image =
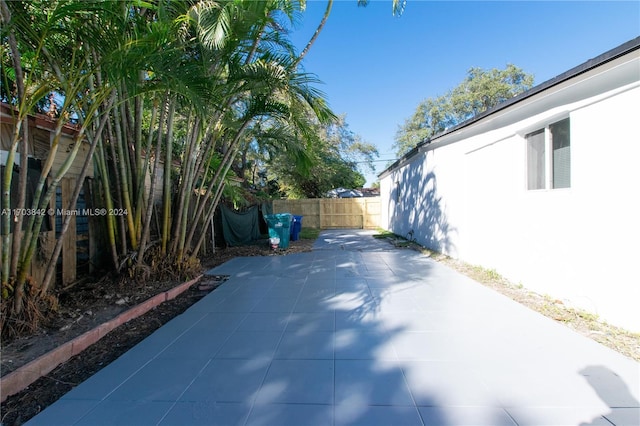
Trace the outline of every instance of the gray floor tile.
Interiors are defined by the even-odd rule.
[[[233,295],[223,300],[214,307],[216,308],[209,311],[212,312],[237,312],[241,313],[245,312],[249,312],[260,302],[261,298],[257,295],[249,297],[241,294],[234,293]]]
[[[306,280],[307,271],[299,277],[277,277],[274,283],[269,291],[274,290],[285,289],[290,291],[301,290],[305,284]]]
[[[202,313],[213,312],[217,311],[222,303],[224,303],[224,300],[235,292],[235,289],[230,287],[225,289],[219,288],[209,294],[202,299],[191,307],[187,312]]]
[[[333,405],[311,404],[269,404],[265,405],[255,405],[247,421],[246,426],[325,426],[333,424]]]
[[[461,363],[430,361],[402,361],[401,366],[414,399],[418,406],[476,406],[499,407],[500,403],[498,399],[487,387],[478,375]]]
[[[171,320],[158,330],[174,333],[178,333],[186,330],[190,328],[206,317],[207,313],[193,309],[197,304],[202,302],[205,299],[202,299],[194,305],[189,309]]]
[[[281,331],[286,328],[289,318],[289,313],[285,312],[252,312],[247,315],[240,324],[237,330],[240,331]]]
[[[640,407],[621,407],[619,408],[611,408],[609,413],[605,413],[603,416],[608,420],[617,426],[633,426],[640,425]]]
[[[533,406],[556,407],[587,406],[607,406],[580,375],[574,371],[558,369],[551,365],[547,366],[537,364],[525,363],[518,369],[506,365],[502,373],[489,376],[483,373],[480,375],[492,394],[497,395],[504,407]]]
[[[301,312],[295,313],[295,312],[291,314],[286,331],[298,331],[307,333],[317,331],[334,331],[335,327],[335,314],[332,312],[327,312],[307,313]]]
[[[377,309],[377,306],[373,298],[361,292],[342,292],[329,298],[327,302],[330,309],[334,309],[337,311],[347,312],[354,311],[359,311],[363,309]]]
[[[335,341],[335,359],[397,359],[396,353],[390,342],[389,335],[385,332],[374,332],[355,329],[336,330]]]
[[[416,408],[407,406],[366,406],[357,404],[353,406],[349,405],[337,405],[335,409],[335,426],[351,425],[356,426],[422,426],[423,424]]]
[[[194,325],[191,331],[196,332],[201,332],[206,335],[207,334],[214,331],[235,331],[247,314],[244,312],[210,312]]]
[[[232,332],[230,331],[210,331],[206,334],[200,330],[194,330],[192,329],[182,335],[158,355],[159,358],[184,359],[196,359],[207,360],[213,357],[223,345]],[[192,348],[186,351],[185,348]]]
[[[402,331],[439,331],[439,330],[432,320],[432,316],[429,312],[409,311],[396,311],[394,312],[381,312],[379,316],[389,330]]]
[[[324,313],[328,312],[333,313],[334,309],[330,309],[330,303],[328,299],[322,298],[314,298],[312,299],[298,300],[293,310],[294,313]]]
[[[24,424],[27,426],[70,426],[75,424],[94,407],[98,405],[99,401],[94,400],[61,399],[54,404],[48,407],[45,411],[46,415],[40,415],[33,418]]]
[[[422,310],[416,303],[415,299],[410,296],[408,296],[401,294],[389,294],[378,297],[373,297],[378,306],[378,309],[383,313],[393,313],[398,312],[402,313],[407,312],[417,312]]]
[[[611,426],[611,423],[601,416],[609,411],[605,408],[591,407],[542,407],[528,406],[526,407],[510,407],[504,408],[519,426],[553,426],[557,425],[570,426]]]
[[[262,358],[270,359],[273,355],[282,333],[278,332],[244,331],[235,331],[229,338],[217,354],[216,358],[264,359]]]
[[[303,330],[289,331],[284,333],[274,356],[275,359],[334,359],[334,332],[330,331],[325,331],[307,332]]]
[[[335,360],[335,400],[338,405],[344,404],[349,406],[362,405],[398,405],[415,406],[413,400],[406,383],[402,369],[396,363],[377,360]]]
[[[206,364],[206,360],[173,358],[156,358],[149,363],[123,383],[108,396],[108,400],[117,401],[176,401]]]
[[[231,403],[219,403],[202,401],[194,402],[183,402],[181,401],[176,403],[159,424],[159,426],[240,426],[244,425],[251,406],[247,404]]]
[[[269,364],[268,360],[263,362],[250,359],[213,359],[204,369],[180,397],[179,401],[226,402],[236,402],[251,403],[255,396],[263,380]]]
[[[149,363],[156,352],[149,352],[137,350],[137,347],[123,355],[108,366],[108,367],[101,370],[63,396],[62,399],[86,400],[100,400],[104,398],[135,373]]]
[[[375,305],[367,305],[358,310],[352,310],[347,312],[341,311],[337,311],[335,315],[336,321],[335,325],[336,330],[355,329],[373,332],[381,332],[387,329],[386,325],[382,320],[381,316]]]
[[[341,278],[336,278],[335,284],[337,290],[363,290],[368,292],[368,288],[367,279],[363,277],[343,277]]]
[[[334,397],[334,371],[333,360],[273,360],[263,384],[258,394],[256,404],[262,405],[272,403],[332,404]]]
[[[336,291],[334,286],[322,285],[315,285],[308,283],[301,291],[298,298],[299,301],[318,300],[325,300],[330,298],[334,296]]]
[[[313,265],[310,269],[307,275],[307,283],[316,286],[324,286],[331,285],[335,286],[335,279],[336,279],[334,266],[317,266]]]
[[[470,353],[464,351],[464,342],[459,342],[459,338],[448,333],[436,332],[415,332],[403,331],[396,333],[392,333],[393,338],[392,341],[398,357],[402,359],[427,360],[440,360],[447,361],[465,359]]]
[[[638,397],[640,393],[640,367],[634,368],[630,365],[631,377],[633,377],[633,372],[635,369],[635,381],[626,380],[619,374],[603,366],[590,366],[580,370],[579,373],[605,403],[611,407],[634,407],[637,409],[636,413],[640,412],[640,402]],[[620,371],[625,371],[621,367]],[[636,422],[640,425],[640,421]]]
[[[453,407],[433,406],[431,407],[418,407],[419,411],[425,426],[517,426],[513,419],[508,415],[506,411],[500,408],[490,407]]]
[[[141,426],[155,426],[171,408],[174,402],[144,401],[111,401],[107,400],[102,402],[83,418],[75,425],[98,426],[128,426],[132,425]]]
[[[292,311],[297,299],[296,297],[266,297],[261,300],[252,308],[252,312],[284,312],[288,313]],[[271,295],[271,292],[266,294]]]

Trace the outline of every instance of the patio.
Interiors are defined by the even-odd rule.
[[[231,276],[223,285],[27,423],[39,425],[413,425],[640,425],[640,365],[633,361],[534,312],[452,270],[410,250],[397,249],[371,237],[372,231],[337,230],[322,232],[312,252],[285,256],[237,258],[207,273]]]

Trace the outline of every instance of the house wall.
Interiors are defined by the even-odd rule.
[[[384,175],[381,180],[382,226],[403,236],[413,228],[415,238],[424,245],[465,261],[491,269],[528,288],[598,314],[604,320],[640,333],[640,310],[636,307],[640,296],[640,284],[635,264],[640,254],[640,204],[637,200],[640,169],[637,165],[640,154],[637,108],[640,104],[639,61],[636,54],[623,73],[635,70],[629,79],[621,78],[621,68],[615,63],[566,84],[475,126],[450,135],[431,145],[404,165]],[[525,134],[566,117],[570,117],[571,147],[571,188],[527,191]]]
[[[55,122],[39,116],[30,118],[29,134],[28,155],[44,161],[47,159],[54,136]],[[74,134],[78,131],[74,127],[66,126],[61,134],[57,151],[53,162],[51,171],[52,175],[57,174],[63,166],[75,144]],[[3,108],[0,117],[0,161],[3,165],[6,161],[6,154],[11,148],[11,143],[13,138],[14,120],[10,114],[8,108]],[[84,140],[74,160],[67,171],[66,176],[79,176],[82,168],[89,151],[89,144]],[[93,161],[90,161],[86,177],[94,177]],[[19,165],[19,155],[16,155],[15,163]]]

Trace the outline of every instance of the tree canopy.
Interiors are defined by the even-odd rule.
[[[300,170],[312,168],[307,149],[318,144],[317,130],[337,119],[316,87],[318,79],[299,66],[326,21],[331,8],[331,0],[315,34],[299,53],[290,38],[296,20],[305,9],[304,0],[125,0],[121,1],[37,0],[26,2],[0,1],[0,101],[10,104],[14,122],[2,182],[2,210],[47,209],[76,157],[82,158],[82,171],[75,176],[66,210],[73,210],[93,161],[92,191],[109,211],[115,208],[127,213],[100,217],[105,235],[101,245],[110,268],[140,279],[168,273],[180,278],[194,272],[210,221],[227,188],[229,174],[249,142],[291,154]],[[0,220],[1,308],[16,325],[33,323],[24,315],[53,289],[63,238],[70,226],[71,216],[65,216],[54,248],[40,249],[39,238],[44,216],[16,217],[3,216]],[[26,198],[26,167],[20,168],[17,203],[11,195],[15,157],[27,164],[30,113],[47,112],[55,127],[33,198]],[[78,130],[74,143],[58,170],[53,168],[64,126],[72,119]],[[42,281],[34,284],[28,275],[36,254],[48,265]],[[22,238],[12,238],[12,229],[23,229]],[[0,330],[5,336],[5,319],[0,317]],[[80,146],[88,146],[87,155],[79,155]]]
[[[265,187],[271,181],[271,191],[276,191],[281,195],[292,198],[321,198],[332,189],[340,187],[351,188],[360,188],[367,182],[361,170],[366,169],[374,170],[373,161],[378,155],[377,148],[349,129],[345,116],[340,116],[334,121],[323,123],[312,119],[314,137],[310,139],[304,151],[304,158],[300,159],[301,153],[292,149],[282,150],[262,141],[264,149],[258,161],[263,179],[256,183]]]
[[[525,72],[520,68],[512,64],[508,64],[504,70],[495,69],[487,70],[475,67],[468,70],[466,78],[457,86],[444,95],[428,98],[420,103],[412,116],[405,120],[404,124],[400,126],[396,134],[394,146],[397,156],[401,156],[413,149],[417,144],[475,116],[531,88],[534,80],[533,76]]]

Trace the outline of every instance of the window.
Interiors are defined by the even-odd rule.
[[[528,174],[527,184],[529,190],[541,189],[545,189],[545,130],[543,129],[530,134],[526,135],[527,143],[527,176]]]
[[[570,120],[568,118],[552,124],[542,129],[530,133],[525,136],[527,149],[527,190],[567,188],[571,187],[570,129]]]
[[[570,133],[569,118],[566,119],[549,126],[549,132],[551,136],[553,155],[552,161],[553,173],[553,179],[552,188],[570,188]]]

